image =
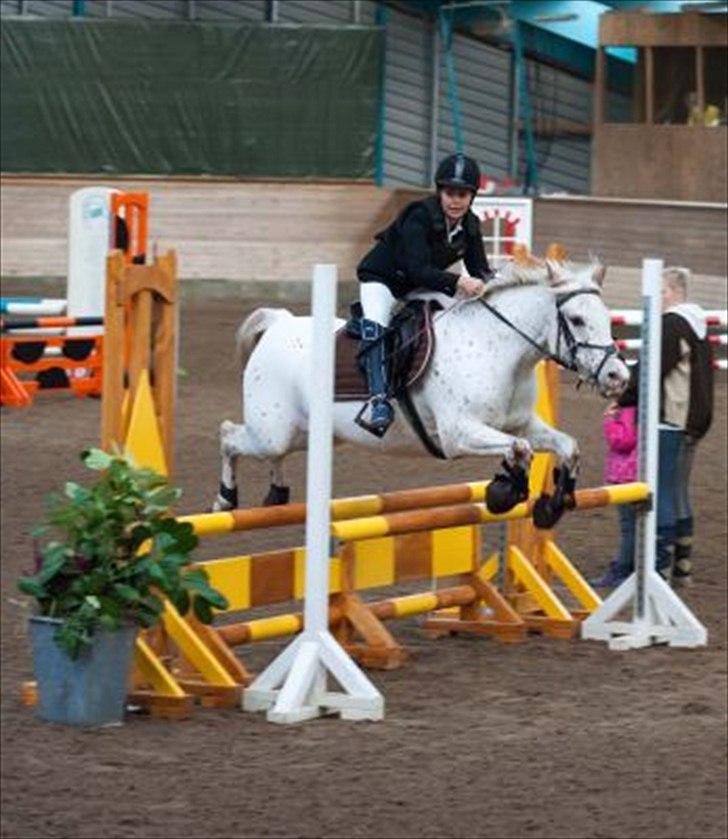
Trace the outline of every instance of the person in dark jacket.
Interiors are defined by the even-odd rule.
[[[673,583],[690,584],[692,569],[693,515],[689,498],[689,482],[696,446],[711,426],[713,410],[713,354],[708,338],[705,314],[699,305],[687,302],[690,270],[679,267],[668,267],[663,272],[662,360],[661,368],[662,386],[660,413],[659,466],[657,514],[658,522],[657,569],[666,576],[672,571]]]
[[[480,296],[491,273],[483,245],[479,219],[470,208],[479,186],[480,174],[477,162],[462,154],[455,154],[444,159],[436,169],[436,194],[408,205],[390,226],[376,235],[377,244],[363,257],[357,268],[362,309],[362,350],[371,397],[371,414],[364,426],[378,436],[384,434],[395,416],[387,395],[387,378],[383,337],[398,300],[414,290],[423,289],[469,298]],[[448,269],[461,259],[468,273],[457,273]]]

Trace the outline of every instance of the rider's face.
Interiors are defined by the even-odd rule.
[[[471,203],[472,193],[466,189],[451,187],[445,187],[440,190],[440,201],[442,209],[444,213],[450,221],[456,221],[462,217],[467,211]]]

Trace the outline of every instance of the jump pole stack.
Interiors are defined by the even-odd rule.
[[[333,713],[350,720],[378,720],[384,717],[384,698],[334,638],[328,628],[328,582],[330,555],[330,515],[333,417],[334,332],[337,275],[336,266],[317,264],[314,268],[312,294],[313,339],[311,361],[312,400],[310,405],[307,468],[306,573],[306,594],[304,606],[304,630],[255,680],[243,693],[243,709],[249,711],[267,710],[267,720],[277,723],[293,723]],[[328,680],[334,678],[343,690],[329,690]]]
[[[642,346],[639,381],[639,449],[640,479],[649,485],[652,497],[650,506],[638,516],[638,534],[634,572],[581,625],[582,638],[607,641],[610,649],[626,650],[664,643],[677,647],[694,647],[707,645],[707,631],[656,570],[657,500],[659,449],[659,434],[658,429],[661,393],[661,296],[663,261],[654,259],[645,259],[642,268]],[[619,620],[619,615],[631,606],[631,620]]]

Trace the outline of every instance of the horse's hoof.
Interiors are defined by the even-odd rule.
[[[219,485],[218,495],[213,505],[213,512],[219,512],[226,511],[238,508],[239,504],[237,487],[228,488],[221,482]]]
[[[518,504],[528,499],[528,480],[525,470],[518,466],[509,464],[504,460],[502,464],[503,471],[496,474],[487,486],[485,499],[487,508],[491,513],[500,515],[509,512]]]
[[[290,503],[290,488],[287,486],[279,486],[272,483],[268,492],[263,501],[263,506],[271,506],[284,505]]]
[[[534,526],[538,529],[550,530],[556,525],[564,513],[565,507],[563,501],[560,503],[550,495],[543,494],[536,501],[533,508],[533,520]]]
[[[499,515],[509,512],[519,503],[526,500],[527,496],[520,492],[508,479],[501,476],[497,476],[488,485],[485,499],[487,508],[491,513]]]

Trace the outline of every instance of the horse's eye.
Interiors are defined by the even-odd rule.
[[[574,316],[569,319],[571,323],[574,327],[579,328],[584,327],[585,323],[584,319],[580,316]]]

